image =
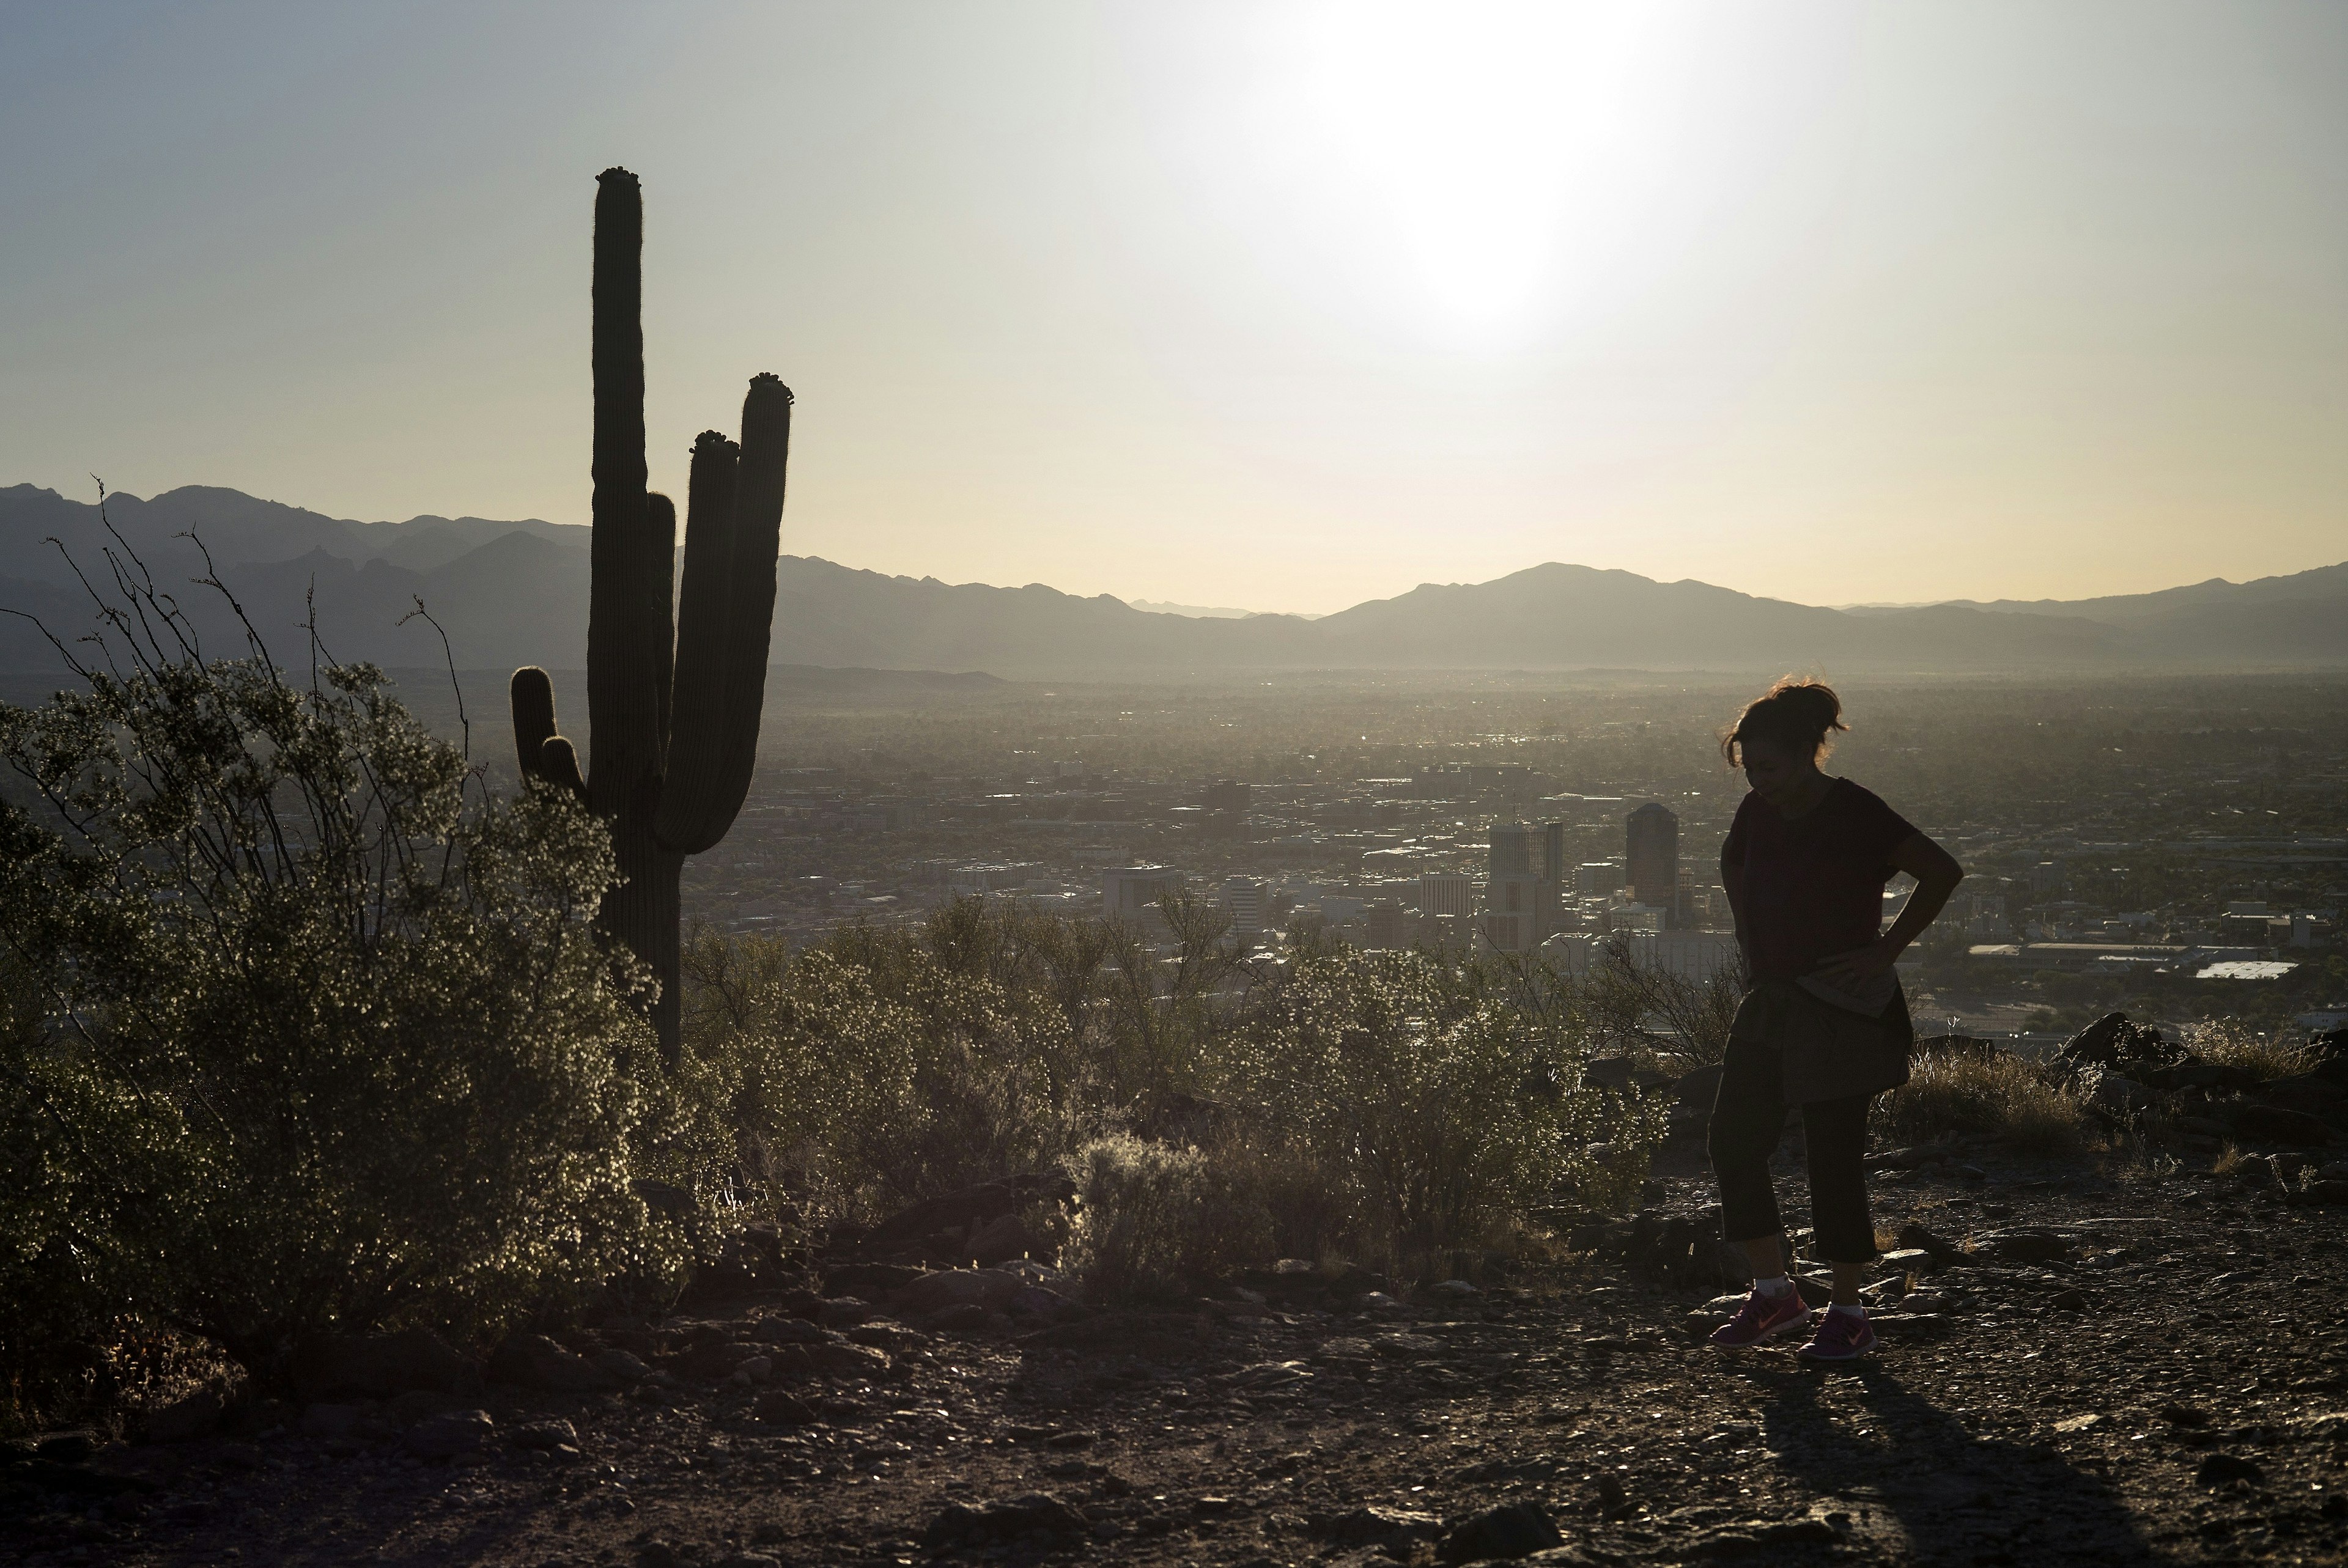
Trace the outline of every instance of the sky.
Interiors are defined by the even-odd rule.
[[[0,482],[139,493],[210,483],[366,521],[426,514],[589,518],[589,241],[596,171],[620,163],[644,179],[650,467],[680,497],[694,434],[735,425],[747,377],[771,369],[798,394],[784,549],[893,573],[1308,613],[1557,559],[1820,603],[2082,596],[2295,571],[2348,557],[2348,5],[2326,3],[1473,4],[688,3],[0,4]]]

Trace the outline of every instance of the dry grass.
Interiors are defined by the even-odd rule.
[[[2209,1062],[2238,1068],[2264,1081],[2297,1076],[2312,1070],[2318,1063],[2313,1047],[2305,1043],[2290,1044],[2257,1035],[2240,1024],[2229,1021],[2186,1025],[2180,1031],[2181,1043],[2197,1056]]]
[[[2240,1170],[2248,1161],[2242,1150],[2229,1141],[2222,1146],[2212,1165],[2212,1173],[2220,1176],[2230,1176]]]
[[[1993,1055],[1925,1054],[1912,1063],[1910,1082],[1884,1098],[1876,1112],[1879,1132],[1895,1142],[1916,1143],[1963,1132],[1992,1133],[2022,1152],[2051,1154],[2077,1153],[2086,1145],[2090,1125],[2085,1100],[2077,1091],[2044,1078],[2034,1066],[2015,1056],[2003,1052]]]

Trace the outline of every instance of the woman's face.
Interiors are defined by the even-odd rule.
[[[1738,748],[1743,769],[1751,787],[1772,804],[1781,806],[1797,804],[1807,784],[1816,770],[1813,759],[1763,740],[1744,740]]]

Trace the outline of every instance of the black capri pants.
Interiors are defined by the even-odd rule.
[[[1733,1244],[1785,1234],[1767,1163],[1781,1142],[1786,1115],[1783,1050],[1775,1042],[1731,1037],[1709,1126],[1708,1150],[1721,1195],[1725,1237]],[[1802,1107],[1816,1251],[1833,1263],[1864,1263],[1877,1255],[1863,1165],[1870,1092],[1805,1102]]]

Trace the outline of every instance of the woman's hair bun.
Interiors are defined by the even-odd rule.
[[[1739,764],[1738,745],[1750,738],[1797,754],[1807,753],[1814,761],[1822,760],[1831,748],[1830,733],[1849,729],[1841,721],[1841,702],[1836,692],[1822,682],[1789,675],[1776,682],[1766,693],[1748,705],[1736,723],[1722,734],[1722,754],[1733,766]]]

